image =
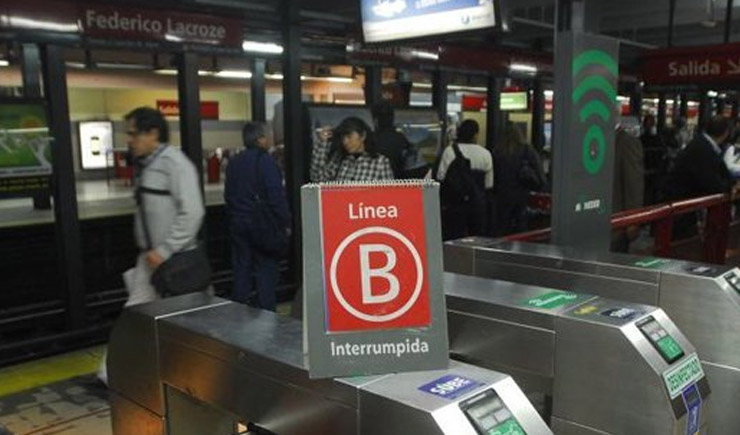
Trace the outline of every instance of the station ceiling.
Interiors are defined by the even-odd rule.
[[[643,51],[668,45],[670,6],[672,0],[586,0],[587,30],[618,38],[622,41],[622,64],[632,64]],[[444,44],[483,47],[511,47],[547,53],[552,51],[557,0],[500,0],[502,16],[508,24],[508,31],[481,32],[472,36],[447,36],[434,42]],[[730,42],[740,41],[740,0],[675,0],[675,10],[672,46],[690,46],[719,44],[724,42],[725,16],[728,4],[732,4],[732,14]],[[360,0],[300,0],[300,8],[303,12],[301,20],[307,40],[318,45],[337,43],[344,43],[348,40],[359,40],[361,36],[359,13]],[[254,12],[262,11],[274,18],[280,16],[281,2],[272,0],[185,0],[177,3],[217,9],[241,9]],[[269,33],[279,30],[280,23],[276,21],[259,29],[259,24],[247,20],[248,31],[263,32],[265,36],[280,37]]]

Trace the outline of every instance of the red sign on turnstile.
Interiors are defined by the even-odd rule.
[[[426,269],[426,233],[423,209],[423,190],[418,186],[393,186],[382,189],[371,187],[360,192],[356,189],[325,189],[321,191],[321,203],[327,319],[326,325],[328,332],[337,332],[425,327],[431,324],[428,276]]]

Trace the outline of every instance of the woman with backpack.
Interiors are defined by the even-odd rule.
[[[321,130],[320,140],[315,143],[312,153],[310,172],[310,179],[314,182],[347,181],[366,181],[390,179],[394,179],[390,160],[377,152],[372,131],[364,121],[356,117],[347,117],[334,130],[328,129]]]
[[[532,146],[526,142],[518,128],[512,122],[506,122],[504,142],[496,145],[494,149],[494,163],[496,178],[494,194],[495,214],[494,235],[501,236],[521,232],[527,230],[527,205],[530,191],[540,191],[545,187],[546,181],[539,156]]]
[[[450,240],[468,236],[485,234],[487,217],[487,192],[494,187],[494,167],[491,154],[486,148],[477,144],[479,129],[478,123],[473,120],[464,120],[458,128],[456,141],[446,148],[440,158],[436,175],[441,184],[440,192],[442,213],[443,239]]]

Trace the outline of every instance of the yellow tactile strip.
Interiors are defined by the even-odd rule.
[[[41,359],[5,368],[0,369],[0,398],[12,394],[79,376],[95,372],[100,362],[105,346],[97,346],[92,348],[76,351],[61,355]]]

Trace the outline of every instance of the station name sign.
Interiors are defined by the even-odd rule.
[[[304,187],[302,191],[302,203],[304,238],[304,329],[307,333],[303,340],[308,354],[309,373],[312,378],[377,374],[446,368],[448,363],[448,348],[442,274],[438,195],[438,186],[434,183],[394,183],[324,184]]]
[[[109,7],[88,6],[83,9],[81,20],[83,34],[100,38],[118,38],[144,40],[159,40],[177,43],[181,42],[198,43],[214,45],[240,45],[242,40],[242,31],[240,22],[233,20],[194,14],[164,13],[158,11]]]
[[[729,83],[736,83],[740,78],[740,43],[716,45],[706,47],[674,48],[653,51],[643,59],[643,78],[647,86],[673,85],[678,86],[696,86]]]
[[[234,48],[241,47],[243,39],[243,22],[237,19],[201,14],[97,4],[72,2],[57,0],[12,0],[0,6],[0,28],[19,30],[71,33],[97,39],[115,41],[140,41],[163,42],[178,44],[201,44]],[[50,20],[51,15],[49,11],[53,11],[53,20]]]

